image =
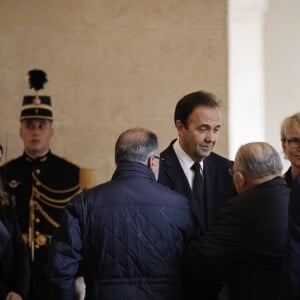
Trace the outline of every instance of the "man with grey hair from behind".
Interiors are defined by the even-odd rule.
[[[56,231],[51,243],[49,272],[53,290],[53,299],[75,299],[74,280],[80,261],[86,283],[86,299],[111,299],[116,300],[131,299],[148,300],[159,299],[170,300],[183,299],[182,284],[182,263],[183,251],[187,243],[194,236],[194,227],[189,206],[185,197],[157,183],[160,160],[156,135],[148,130],[140,128],[133,128],[122,133],[117,140],[115,148],[115,156],[116,168],[111,181],[97,186],[80,194],[67,205],[63,217],[60,228]]]
[[[214,223],[200,242],[192,242],[188,248],[185,256],[186,264],[186,279],[188,290],[191,294],[188,299],[195,299],[208,300],[214,299],[223,280],[228,288],[229,300],[279,300],[280,274],[285,244],[288,216],[289,190],[283,178],[281,178],[282,164],[278,153],[270,144],[262,142],[253,142],[241,146],[236,155],[233,168],[228,171],[233,177],[234,184],[238,195],[223,205]]]
[[[234,162],[234,166],[232,170],[230,170],[231,174],[237,173],[236,176],[233,176],[235,187],[238,193],[244,191],[248,190],[260,184],[270,180],[277,176],[281,176],[282,166],[281,160],[276,150],[270,145],[266,143],[260,142],[256,142],[252,143],[249,143],[240,147],[238,151]]]

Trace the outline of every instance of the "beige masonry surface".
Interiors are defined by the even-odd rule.
[[[195,90],[203,89],[215,93],[222,101],[223,123],[221,136],[216,151],[226,156],[228,151],[227,116],[227,2],[218,0],[163,0],[122,0],[117,1],[103,0],[59,0],[29,1],[4,0],[0,1],[0,35],[1,39],[0,56],[0,97],[1,101],[0,120],[0,141],[6,150],[5,160],[21,155],[22,143],[19,137],[19,114],[23,96],[32,94],[28,87],[27,72],[33,68],[43,69],[48,75],[48,81],[43,94],[52,96],[55,134],[52,141],[52,151],[87,168],[96,168],[98,182],[109,180],[114,169],[114,144],[118,135],[127,128],[138,126],[149,128],[158,134],[161,149],[165,148],[176,135],[173,119],[173,114],[176,102],[184,95]]]

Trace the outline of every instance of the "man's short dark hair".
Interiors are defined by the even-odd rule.
[[[197,91],[186,95],[178,101],[178,102],[175,109],[174,118],[174,120],[175,124],[177,120],[179,120],[183,123],[186,128],[187,126],[187,121],[189,116],[197,106],[203,106],[213,108],[218,108],[220,107],[219,103],[214,95],[210,93],[203,91]]]

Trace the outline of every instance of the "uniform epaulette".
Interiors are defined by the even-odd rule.
[[[81,190],[90,188],[95,186],[97,183],[96,169],[83,167],[71,160],[67,158],[63,157],[63,159],[79,168],[80,172],[79,177],[79,186]]]
[[[96,173],[96,169],[91,168],[87,168],[79,165],[73,161],[67,158],[63,157],[64,160],[74,165],[79,168],[80,172],[79,186],[81,190],[86,189],[93,187],[97,184]]]
[[[64,157],[60,157],[67,162],[76,166],[76,167],[81,168],[81,166],[80,166],[72,160],[68,158]]]
[[[79,183],[80,189],[85,189],[93,187],[97,184],[96,173],[96,169],[88,168],[84,168],[80,167],[80,176]]]

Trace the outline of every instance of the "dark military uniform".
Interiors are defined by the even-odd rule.
[[[55,155],[49,151],[45,156],[34,159],[25,154],[7,163],[0,168],[0,173],[5,185],[5,189],[12,197],[15,202],[17,212],[22,233],[25,241],[30,248],[31,256],[31,277],[32,279],[29,299],[47,299],[49,296],[49,291],[47,287],[47,278],[45,269],[47,265],[48,253],[48,247],[53,231],[59,227],[61,215],[65,206],[71,199],[74,195],[80,191],[79,183],[80,171],[79,167]]]
[[[23,155],[3,165],[0,169],[0,174],[5,185],[5,189],[11,196],[16,206],[17,214],[24,240],[30,248],[31,264],[30,273],[31,285],[28,299],[32,300],[43,299],[50,299],[50,293],[46,271],[48,259],[48,247],[54,230],[59,227],[61,216],[65,205],[82,189],[90,187],[95,184],[94,176],[89,169],[82,169],[75,165],[55,155],[49,151],[46,155],[34,159],[24,153]],[[30,120],[44,120],[53,121],[53,115],[50,96],[42,96],[38,95],[38,91],[42,89],[47,80],[45,71],[34,69],[28,72],[30,87],[36,91],[36,95],[28,95],[23,97],[23,101],[20,118],[21,123]]]

